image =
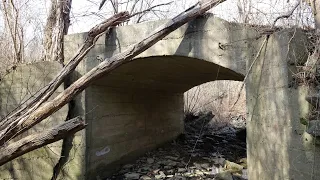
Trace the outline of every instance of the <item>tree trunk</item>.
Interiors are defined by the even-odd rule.
[[[310,1],[310,5],[312,9],[314,17],[315,27],[318,32],[320,29],[320,0],[308,0]]]
[[[24,62],[23,61],[24,56],[23,52],[24,52],[23,28],[20,22],[20,13],[15,4],[13,0],[8,1],[6,0],[2,0],[3,14],[5,21],[5,28],[8,32],[10,35],[12,43],[13,51],[13,63],[15,64]]]
[[[63,46],[63,36],[67,34],[70,23],[70,15],[72,0],[51,0],[51,4],[50,9],[45,28],[44,35],[44,60],[49,61],[57,61],[61,63],[62,64],[64,63]]]
[[[62,139],[80,130],[85,129],[86,125],[83,120],[79,117],[72,119],[58,126],[44,131],[40,133],[34,134],[26,137],[16,142],[14,142],[7,146],[4,146],[0,147],[0,166],[24,154],[44,146]]]

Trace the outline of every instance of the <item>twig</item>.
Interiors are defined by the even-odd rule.
[[[101,10],[101,9],[105,3],[106,1],[107,0],[102,0],[99,7],[99,10]]]
[[[155,8],[161,6],[170,5],[173,1],[166,3],[158,4],[149,8],[139,12],[131,14],[130,17],[131,17],[141,14],[145,14],[145,13],[150,11]],[[140,17],[141,19],[141,16]]]
[[[288,12],[287,13],[277,17],[274,21],[272,27],[273,28],[278,20],[281,19],[285,18],[289,18],[300,4],[300,0],[298,0],[297,4],[292,8],[294,9],[292,9]]]
[[[261,53],[263,48],[267,42],[269,37],[270,36],[266,36],[266,37],[261,46],[254,60],[251,64],[247,72],[246,73],[245,77],[241,86],[240,90],[239,90],[237,98],[235,102],[232,106],[231,109],[233,109],[235,105],[236,105],[239,100],[241,95],[241,91],[243,90],[246,79],[247,79],[250,72],[253,66],[257,60]]]

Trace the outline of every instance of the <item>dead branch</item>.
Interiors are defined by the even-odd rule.
[[[27,116],[23,116],[9,124],[5,129],[1,131],[0,136],[0,145],[4,144],[9,140],[24,132],[43,120],[58,110],[70,101],[87,87],[95,80],[109,73],[118,67],[133,60],[133,58],[143,52],[150,47],[175,30],[191,20],[192,20],[201,15],[213,7],[225,1],[226,0],[206,0],[198,3],[193,6],[175,17],[168,22],[161,26],[152,33],[147,37],[141,41],[135,44],[125,51],[114,56],[108,59],[106,59],[75,82],[56,97],[51,101],[44,104],[31,113]]]
[[[99,10],[101,10],[101,9],[105,3],[106,1],[107,0],[102,0],[99,6]]]
[[[130,16],[140,15],[138,18],[137,23],[139,23],[141,19],[146,13],[151,11],[155,8],[157,7],[169,5],[173,3],[173,1],[171,1],[171,2],[159,4],[156,5],[148,8],[142,11],[135,13],[134,13]]]
[[[154,9],[155,8],[162,6],[164,6],[169,5],[173,3],[173,1],[171,1],[171,2],[159,4],[152,6],[142,11],[134,13],[130,15],[132,17],[136,15],[142,14],[146,14],[145,13],[150,11]]]
[[[80,130],[85,129],[86,125],[82,119],[83,118],[77,117],[75,118],[70,120],[60,125],[50,129],[44,131],[40,133],[34,134],[26,137],[16,142],[12,143],[9,145],[0,147],[0,166],[22,155],[39,148],[51,143],[58,141],[70,135],[75,133]]]
[[[300,0],[299,0],[293,8],[288,12],[287,13],[277,17],[274,21],[272,27],[275,27],[276,22],[280,19],[289,18],[300,4]]]

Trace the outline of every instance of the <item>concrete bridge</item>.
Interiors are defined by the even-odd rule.
[[[292,75],[296,72],[296,66],[303,64],[306,60],[308,52],[306,48],[307,40],[302,31],[297,29],[281,30],[272,34],[267,41],[263,29],[224,21],[209,15],[198,19],[178,29],[139,56],[135,60],[116,69],[111,74],[96,81],[80,95],[75,100],[71,107],[65,107],[54,115],[54,125],[65,120],[67,113],[72,116],[83,115],[89,126],[83,131],[76,134],[73,139],[63,145],[59,142],[28,154],[2,167],[0,178],[25,179],[50,179],[55,172],[54,168],[59,160],[67,162],[59,172],[58,177],[68,179],[101,179],[123,163],[150,149],[173,139],[183,132],[183,93],[193,87],[209,81],[222,80],[233,80],[242,81],[246,75],[247,104],[248,152],[249,179],[309,179],[320,176],[320,149],[314,145],[313,137],[304,132],[305,126],[301,124],[299,119],[309,113],[309,105],[304,99],[309,89],[303,86],[292,87]],[[55,62],[42,62],[36,64],[19,66],[17,70],[1,81],[0,89],[1,105],[0,113],[4,114],[22,101],[22,96],[27,97],[48,82],[61,67]],[[102,59],[115,55],[140,40],[165,21],[157,21],[115,28],[109,36],[100,38],[95,47],[78,67],[73,76],[74,80],[81,76],[97,65]],[[83,42],[87,33],[65,36],[65,55],[66,59],[72,56]],[[40,130],[51,125],[47,119],[33,130]],[[39,78],[39,83],[35,82],[31,92],[25,90],[30,88],[30,79]],[[64,158],[60,159],[61,148],[63,153]],[[12,103],[8,106],[8,98]]]

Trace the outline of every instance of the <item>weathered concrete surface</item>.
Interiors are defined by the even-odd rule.
[[[297,72],[295,67],[300,63],[306,60],[306,45],[307,41],[304,35],[299,31],[292,29],[278,32],[271,36],[253,66],[250,72],[246,83],[247,105],[247,137],[249,177],[251,179],[267,180],[298,179],[319,179],[320,175],[320,151],[319,146],[315,145],[312,137],[306,134],[304,125],[300,124],[300,117],[306,117],[309,111],[309,104],[304,100],[309,91],[313,90],[303,86],[297,87],[292,87],[292,75]],[[247,68],[253,63],[254,59],[248,59]],[[253,45],[261,48],[262,41]]]
[[[150,147],[154,147],[160,142],[174,138],[181,130],[182,106],[176,104],[182,100],[178,98],[185,91],[196,85],[215,80],[242,80],[259,51],[263,38],[259,38],[258,32],[254,29],[237,24],[227,22],[217,18],[209,17],[202,17],[180,28],[142,54],[133,61],[118,68],[110,74],[95,82],[85,93],[85,104],[86,118],[89,124],[86,134],[87,145],[86,174],[92,178],[97,177],[104,177],[109,171],[110,166],[115,167],[129,156],[141,153]],[[263,48],[261,54],[266,54],[265,58],[272,65],[266,66],[259,60],[265,56],[260,55],[254,66],[246,84],[249,88],[247,92],[247,110],[249,117],[249,130],[250,137],[248,137],[249,175],[249,179],[280,179],[289,177],[300,176],[307,159],[303,157],[297,164],[291,157],[295,155],[293,151],[294,147],[300,147],[303,153],[309,152],[305,142],[300,142],[301,136],[295,136],[288,131],[295,127],[288,122],[298,122],[282,116],[290,111],[296,113],[290,117],[298,118],[302,115],[297,113],[297,106],[307,112],[303,91],[299,91],[288,89],[289,68],[293,67],[305,59],[305,53],[301,53],[305,48],[305,42],[300,32],[296,32],[292,40],[289,32],[279,32],[278,40],[269,39],[267,51]],[[127,47],[140,40],[163,22],[162,21],[115,28],[109,37],[101,37],[98,41],[98,45],[91,51],[79,70],[83,73],[88,71],[98,64],[100,60],[114,55],[125,50]],[[285,119],[277,126],[285,130],[286,134],[278,129],[277,133],[269,134],[273,128],[266,119],[280,119]],[[66,47],[75,48],[72,44],[74,40],[79,41],[86,34],[76,34],[66,37]],[[285,148],[277,147],[279,138],[275,136],[283,137],[279,145],[293,141],[291,151]],[[152,129],[157,132],[162,132],[168,136],[157,136],[160,140],[154,140],[153,134],[145,128]],[[266,91],[272,98],[263,98],[257,95],[257,90]],[[156,118],[165,117],[166,121],[154,125]],[[163,106],[163,104],[170,106],[169,110],[165,108],[150,108],[154,106]],[[299,101],[288,100],[293,98],[299,92]],[[257,75],[263,72],[264,78],[261,82]],[[259,111],[256,110],[256,101],[261,104]],[[292,92],[292,97],[289,93],[282,97],[284,91]],[[260,141],[259,137],[271,137]],[[123,122],[123,126],[119,126],[116,122]],[[139,96],[146,100],[134,98]],[[175,128],[162,128],[171,126]],[[128,33],[133,35],[128,38]],[[293,45],[288,47],[288,42]],[[287,103],[282,99],[287,98]],[[263,69],[258,67],[263,65]],[[274,109],[269,109],[269,105]]]
[[[1,119],[19,105],[23,102],[27,100],[39,90],[50,82],[61,68],[62,68],[60,64],[55,62],[40,62],[29,65],[22,65],[17,67],[14,71],[3,78],[0,82],[0,113]],[[59,160],[60,156],[62,142],[59,141],[24,155],[0,167],[0,179],[13,179],[26,180],[30,179],[35,180],[51,179],[53,172],[53,168]],[[45,129],[58,125],[65,121],[69,107],[65,106],[50,117],[20,136],[21,137],[36,132],[40,132]],[[53,96],[62,91],[64,86],[61,86]]]
[[[247,43],[251,38],[255,38],[257,34],[254,30],[209,16],[200,18],[180,28],[140,55],[137,59],[118,68],[108,75],[98,80],[81,95],[83,106],[78,108],[84,109],[88,127],[85,132],[86,140],[86,177],[94,179],[98,177],[102,178],[113,170],[124,161],[133,157],[174,138],[183,131],[183,92],[195,86],[212,80],[242,80],[245,72],[246,59],[252,55],[243,50],[248,48]],[[112,56],[124,50],[129,46],[137,42],[166,21],[157,21],[130,26],[115,28],[109,37],[102,36],[98,41],[96,47],[92,49],[85,60],[77,70],[79,75],[83,74],[97,65],[101,59]],[[73,34],[65,37],[66,57],[70,57],[82,43],[86,34]],[[128,38],[128,33],[133,35]]]
[[[81,94],[74,99],[73,108],[68,111],[74,116],[79,115],[84,116],[88,124],[86,130],[77,133],[68,146],[70,152],[67,161],[60,174],[59,178],[70,179],[96,179],[103,178],[123,162],[161,144],[174,138],[183,131],[183,93],[190,88],[208,81],[221,80],[233,80],[242,81],[252,62],[255,62],[246,82],[247,91],[248,135],[249,179],[284,179],[293,177],[306,178],[317,173],[310,170],[309,165],[319,166],[316,160],[311,158],[318,158],[318,149],[314,148],[307,137],[299,135],[304,130],[297,119],[307,113],[308,109],[304,97],[306,91],[302,88],[296,89],[287,88],[290,81],[290,72],[294,70],[295,65],[305,59],[303,51],[304,39],[300,32],[290,33],[286,31],[280,32],[270,38],[266,47],[259,52],[263,39],[255,29],[234,23],[229,23],[220,19],[209,16],[200,18],[180,28],[132,61],[118,68],[108,75],[96,81]],[[101,59],[115,55],[142,38],[165,21],[159,21],[123,27],[115,28],[109,37],[100,37],[97,45],[79,65],[72,79],[75,80],[98,64]],[[65,43],[65,59],[70,58],[84,41],[85,33],[67,36]],[[47,174],[51,178],[52,168],[41,170]],[[33,171],[29,169],[26,174]]]

